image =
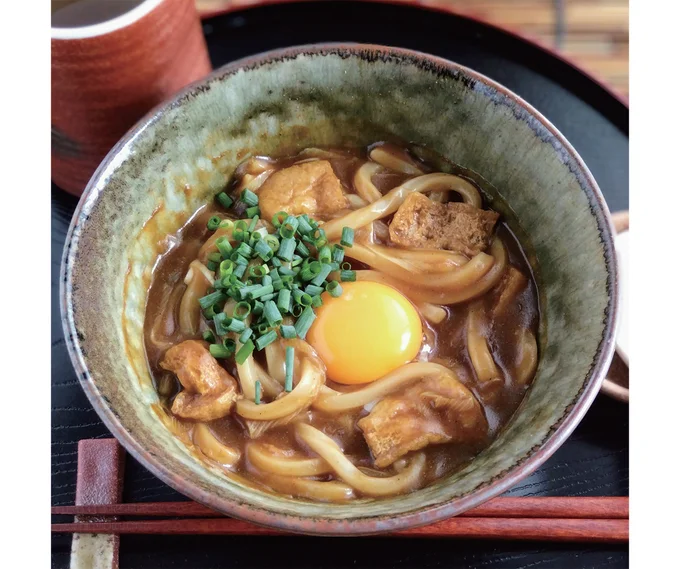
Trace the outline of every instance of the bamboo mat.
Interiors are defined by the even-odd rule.
[[[627,0],[418,0],[422,4],[432,4],[447,5],[460,14],[472,16],[521,34],[548,47],[557,49],[578,65],[611,87],[621,96],[628,97],[629,63],[629,9]],[[245,6],[257,4],[259,0],[195,0],[200,13],[210,13],[229,6]]]

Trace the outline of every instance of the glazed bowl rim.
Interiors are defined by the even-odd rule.
[[[613,239],[614,231],[605,200],[594,178],[582,159],[563,135],[537,110],[504,86],[469,68],[439,57],[409,49],[358,43],[319,43],[278,49],[243,58],[218,68],[207,76],[185,87],[167,101],[155,107],[132,128],[109,152],[89,181],[76,208],[66,238],[60,274],[60,303],[64,335],[70,357],[84,391],[102,421],[134,458],[162,481],[195,501],[236,518],[290,532],[319,535],[369,535],[413,528],[432,523],[460,514],[508,490],[543,464],[564,442],[579,423],[599,391],[615,349],[614,337],[618,318],[618,273]],[[136,137],[156,123],[166,110],[183,104],[206,85],[229,76],[241,70],[247,71],[262,65],[303,55],[330,55],[341,52],[356,57],[366,52],[376,52],[411,61],[427,61],[452,73],[457,73],[482,83],[508,98],[535,118],[566,151],[583,175],[582,192],[590,189],[602,213],[603,224],[598,223],[608,275],[607,287],[610,294],[602,336],[585,384],[543,441],[506,471],[464,496],[405,513],[343,519],[320,518],[273,511],[228,498],[219,497],[188,480],[176,483],[169,468],[134,439],[99,392],[88,370],[78,337],[71,305],[71,281],[75,255],[69,253],[77,248],[78,234],[77,229],[82,219],[81,211],[89,204],[96,202],[108,184],[109,175],[119,167],[121,151],[133,144]]]

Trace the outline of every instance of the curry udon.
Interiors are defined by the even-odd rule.
[[[334,502],[411,492],[451,473],[486,447],[513,414],[533,379],[538,359],[536,335],[539,317],[535,284],[525,254],[503,218],[485,205],[481,190],[468,178],[436,171],[409,149],[378,143],[366,149],[309,149],[284,158],[252,157],[241,164],[214,203],[201,208],[177,234],[168,238],[168,248],[156,264],[145,315],[145,342],[150,370],[161,402],[155,409],[164,422],[200,459],[258,487],[305,499]]]

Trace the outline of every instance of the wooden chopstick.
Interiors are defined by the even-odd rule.
[[[460,515],[460,517],[492,518],[545,518],[578,519],[627,519],[629,515],[629,497],[500,497],[492,500]],[[196,502],[167,502],[145,503],[138,503],[86,506],[56,506],[51,509],[52,515],[96,515],[119,516],[165,517],[224,517],[224,515]]]
[[[483,518],[457,517],[434,524],[414,529],[392,532],[388,536],[417,537],[438,537],[442,538],[461,537],[471,538],[606,543],[622,543],[629,540],[628,520],[622,519],[496,518]],[[52,524],[52,532],[121,534],[212,535],[282,535],[279,531],[228,518],[189,519],[168,520],[142,520],[114,522]]]

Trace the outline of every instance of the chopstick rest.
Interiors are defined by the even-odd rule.
[[[125,452],[115,439],[91,439],[79,441],[76,492],[76,505],[81,506],[107,505],[120,503],[122,496]],[[70,569],[119,569],[119,556],[120,534],[104,534],[74,533],[72,543]],[[117,516],[107,516],[78,515],[75,519],[75,523],[102,523],[119,521]]]

